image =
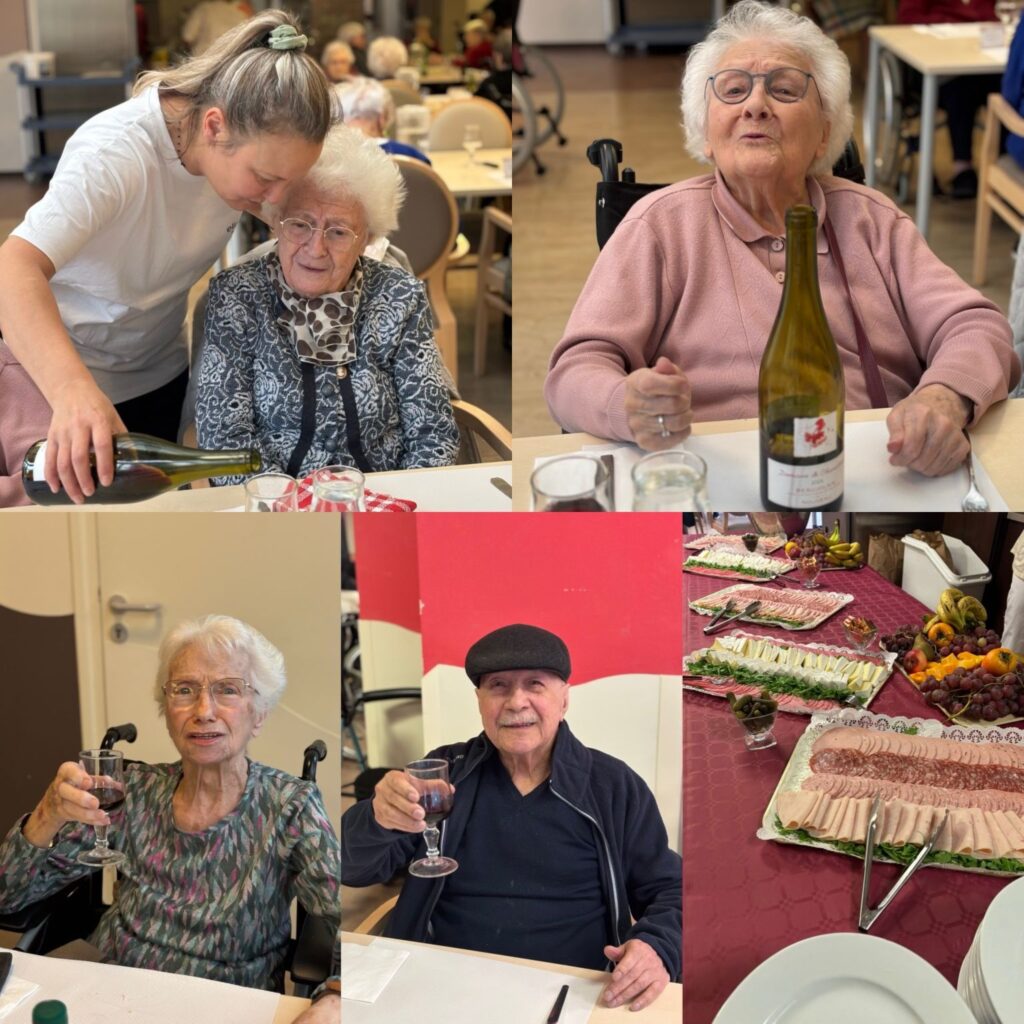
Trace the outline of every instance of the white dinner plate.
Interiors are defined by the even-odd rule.
[[[733,992],[715,1018],[714,1024],[863,1024],[867,1022],[898,1024],[975,1024],[975,1019],[957,992],[938,971],[916,954],[895,943],[861,933],[835,933],[804,940],[783,949],[758,966]]]
[[[988,908],[979,930],[978,970],[997,1018],[1007,1024],[1024,1019],[1024,986],[1022,982],[1022,966],[1024,959],[1024,879],[1018,879],[1000,891]]]

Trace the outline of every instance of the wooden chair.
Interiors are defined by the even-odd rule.
[[[980,162],[973,263],[973,279],[976,286],[984,285],[987,275],[988,248],[993,210],[1018,233],[1024,231],[1024,171],[1011,155],[999,155],[1001,127],[1005,128],[1015,135],[1024,136],[1024,120],[1000,94],[989,94]]]
[[[354,934],[369,934],[378,935],[382,933],[383,925],[387,917],[396,904],[398,897],[394,895],[372,911],[354,930]]]
[[[512,316],[511,288],[506,286],[511,279],[508,270],[510,257],[503,256],[498,244],[498,232],[512,236],[512,216],[492,206],[483,210],[483,224],[478,259],[474,338],[474,376],[481,377],[486,369],[486,348],[488,329],[488,312],[490,308],[498,309],[507,316]]]
[[[399,227],[390,236],[392,242],[404,251],[416,276],[426,284],[428,296],[435,319],[435,336],[442,359],[453,379],[457,384],[457,324],[447,296],[446,279],[449,257],[458,234],[459,218],[455,200],[442,179],[431,167],[421,161],[405,157],[397,156],[392,158],[401,171],[407,190],[406,199],[399,217]]]
[[[509,120],[497,104],[481,98],[471,98],[451,103],[438,112],[431,123],[429,139],[430,150],[459,150],[462,146],[466,124],[477,124],[480,128],[482,148],[489,149],[512,148],[512,129]]]
[[[470,464],[484,462],[477,440],[482,440],[504,461],[511,460],[511,433],[494,417],[484,410],[461,399],[452,399],[452,407],[462,440],[458,460],[458,464]]]

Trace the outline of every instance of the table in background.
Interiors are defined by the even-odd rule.
[[[40,988],[3,1019],[8,1024],[29,1024],[32,1005],[47,999],[58,999],[68,1003],[69,1017],[73,1024],[90,1024],[101,1019],[121,1021],[138,1016],[149,1024],[182,1024],[181,1007],[186,1001],[192,1009],[205,1000],[216,1001],[219,1011],[217,1024],[248,1024],[263,1019],[274,1024],[290,1024],[311,1004],[308,999],[224,984],[190,976],[122,967],[87,961],[65,960],[14,951],[13,976],[37,983]],[[96,992],[108,1008],[113,1002],[123,1002],[122,1010],[114,1016],[101,1017],[100,1010],[90,1017],[87,1007],[95,1005]],[[230,1012],[223,1013],[226,1004],[231,1006]]]
[[[779,713],[775,730],[777,747],[748,752],[725,699],[684,691],[684,967],[687,995],[685,1024],[708,1024],[737,985],[765,959],[794,942],[824,933],[857,930],[862,861],[842,854],[756,839],[764,812],[796,744],[810,720],[808,716]],[[928,867],[920,871],[873,927],[870,934],[897,942],[923,957],[956,986],[957,976],[985,910],[1008,879]],[[918,619],[928,608],[866,566],[856,571],[827,571],[818,576],[823,588],[852,593],[856,600],[811,631],[786,631],[737,622],[736,627],[755,634],[847,645],[841,623],[848,613],[872,618],[882,634]],[[870,705],[873,713],[939,718],[901,674],[895,672]],[[709,620],[684,607],[684,653],[709,645],[713,640],[701,632]],[[736,582],[684,573],[684,603]],[[871,903],[875,905],[903,868],[879,863],[873,871]]]
[[[434,150],[429,153],[432,166],[456,198],[508,196],[512,194],[512,177],[504,177],[502,170],[505,160],[511,160],[513,150],[509,148],[483,149],[476,152],[476,161],[471,163],[466,150]],[[486,162],[497,166],[486,166]]]
[[[1020,470],[1020,448],[1024,433],[1024,399],[1011,399],[995,405],[976,426],[969,429],[975,457],[981,461],[1011,510],[1024,510],[1024,474]],[[515,509],[529,511],[530,507],[530,476],[536,458],[578,452],[583,446],[614,443],[582,433],[515,438],[513,442],[512,477]],[[697,435],[759,429],[757,419],[700,422],[693,425],[693,433]],[[847,419],[855,423],[886,419],[890,409],[872,409],[846,412]]]
[[[458,86],[464,84],[464,72],[461,67],[449,64],[428,64],[425,70],[419,73],[420,87],[431,91],[438,90],[444,90],[452,86]]]
[[[916,25],[872,26],[869,30],[870,43],[869,70],[866,99],[865,156],[866,184],[874,188],[876,177],[875,159],[879,114],[880,52],[883,47],[921,73],[923,77],[918,177],[915,218],[918,229],[927,237],[932,184],[935,126],[939,78],[985,74],[1000,74],[1005,70],[1006,60],[994,54],[980,49],[978,37],[940,37],[919,30]]]
[[[512,501],[489,481],[495,477],[511,483],[511,462],[488,462],[479,464],[373,473],[366,476],[367,487],[373,491],[415,501],[418,511],[511,511]],[[242,485],[173,491],[142,502],[123,505],[105,504],[83,506],[57,505],[59,510],[145,512],[163,511],[206,512],[234,509],[244,506],[244,489]],[[39,511],[36,506],[21,506],[10,511]]]
[[[612,1024],[612,1022],[641,1021],[645,1024],[678,1024],[682,1018],[682,985],[670,983],[655,1002],[643,1010],[632,1014],[626,1006],[611,1009],[597,1005],[589,1017],[590,1024]],[[451,949],[453,953],[482,957],[543,970],[551,970],[593,980],[607,980],[608,974],[601,972],[525,959],[478,952],[472,950],[430,945],[431,950]],[[353,942],[368,946],[373,940],[374,936],[343,932],[343,942]],[[450,977],[437,977],[438,987],[458,985],[457,974]],[[419,943],[405,941],[401,943],[414,951]],[[400,1022],[382,1020],[380,1024],[405,1024]],[[479,1019],[474,1010],[473,1021]],[[446,1024],[461,1024],[449,1020]]]

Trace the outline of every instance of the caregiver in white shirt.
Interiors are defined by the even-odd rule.
[[[329,85],[319,65],[304,53],[306,40],[290,13],[270,9],[225,34],[204,54],[174,68],[140,75],[131,99],[88,120],[67,143],[48,190],[0,249],[0,334],[54,409],[45,452],[45,479],[55,492],[61,484],[75,502],[94,492],[89,450],[94,448],[97,476],[103,485],[113,480],[112,434],[132,430],[175,440],[189,370],[184,325],[189,290],[217,259],[243,210],[258,213],[263,203],[278,203],[289,183],[303,176],[318,156],[331,119]]]

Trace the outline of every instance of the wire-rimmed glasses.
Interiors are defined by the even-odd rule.
[[[327,248],[333,252],[345,252],[352,248],[358,238],[358,234],[350,228],[342,225],[334,225],[323,228],[318,228],[299,218],[287,218],[279,222],[281,235],[291,243],[301,246],[310,241],[314,234],[322,234]]]
[[[204,690],[208,693],[211,701],[223,708],[237,707],[244,701],[248,692],[255,689],[244,679],[231,677],[213,680],[206,683],[192,679],[182,679],[168,680],[162,687],[169,706],[179,708],[191,707],[198,703]]]
[[[125,800],[125,787],[123,771],[123,754],[119,751],[96,749],[90,749],[79,752],[79,762],[86,773],[93,777],[90,792],[99,800],[99,808],[109,813],[122,806]],[[78,854],[77,863],[95,867],[120,864],[126,859],[124,854],[109,847],[108,832],[110,825],[94,825],[95,836],[95,847]]]
[[[747,99],[751,93],[756,79],[763,79],[766,93],[777,101],[785,103],[794,103],[804,99],[814,75],[800,69],[792,67],[780,67],[765,73],[754,74],[742,69],[725,69],[707,78],[717,99],[728,104],[737,104]]]

